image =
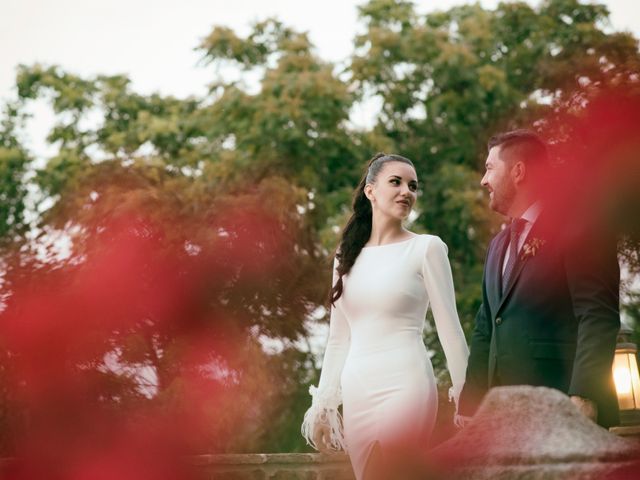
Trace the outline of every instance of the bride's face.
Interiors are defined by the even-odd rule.
[[[372,208],[374,214],[383,214],[394,218],[401,219],[407,218],[416,200],[418,187],[417,176],[414,168],[403,162],[390,161],[384,164],[379,172],[373,184],[367,184],[365,187],[365,194],[371,202]]]

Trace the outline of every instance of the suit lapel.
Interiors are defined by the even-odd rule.
[[[487,294],[490,305],[490,309],[493,314],[497,313],[502,296],[501,294],[502,266],[509,238],[509,230],[507,227],[496,236],[492,250],[488,259],[488,268],[490,269],[487,273],[488,282],[487,287]]]

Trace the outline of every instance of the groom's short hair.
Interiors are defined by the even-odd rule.
[[[488,150],[496,146],[500,146],[500,153],[505,155],[508,159],[517,159],[526,163],[529,167],[538,168],[544,168],[548,166],[549,162],[549,157],[546,144],[535,132],[527,129],[519,129],[498,134],[491,137],[488,142]]]

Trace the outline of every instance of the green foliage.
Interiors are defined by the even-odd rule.
[[[246,69],[250,69],[254,67],[267,64],[274,56],[279,57],[283,52],[305,55],[309,53],[311,46],[307,38],[306,34],[297,32],[284,26],[278,19],[271,18],[264,21],[254,23],[250,34],[246,39],[242,39],[227,27],[216,26],[212,31],[199,45],[199,49],[204,51],[206,63],[224,60],[236,62]]]
[[[28,159],[24,151],[18,148],[12,148],[0,147],[0,243],[11,234],[18,234],[23,233],[24,221],[26,188],[23,180]]]
[[[0,247],[12,243],[13,237],[17,235],[24,235],[27,227],[25,223],[25,204],[27,192],[25,176],[30,159],[26,150],[22,148],[16,136],[16,130],[21,126],[24,119],[20,112],[19,106],[9,104],[5,107],[0,124]]]

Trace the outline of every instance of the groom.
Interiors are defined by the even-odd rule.
[[[602,240],[601,230],[586,228],[578,218],[569,218],[542,193],[543,180],[548,177],[548,156],[545,144],[531,131],[517,130],[494,136],[489,140],[485,174],[480,184],[489,191],[491,209],[512,219],[510,224],[493,238],[489,246],[484,268],[481,305],[475,320],[465,384],[460,398],[459,413],[464,421],[473,414],[486,391],[491,387],[523,384],[551,387],[567,393],[575,405],[588,417],[605,427],[618,424],[618,410],[611,371],[619,323],[619,271],[614,240]]]

